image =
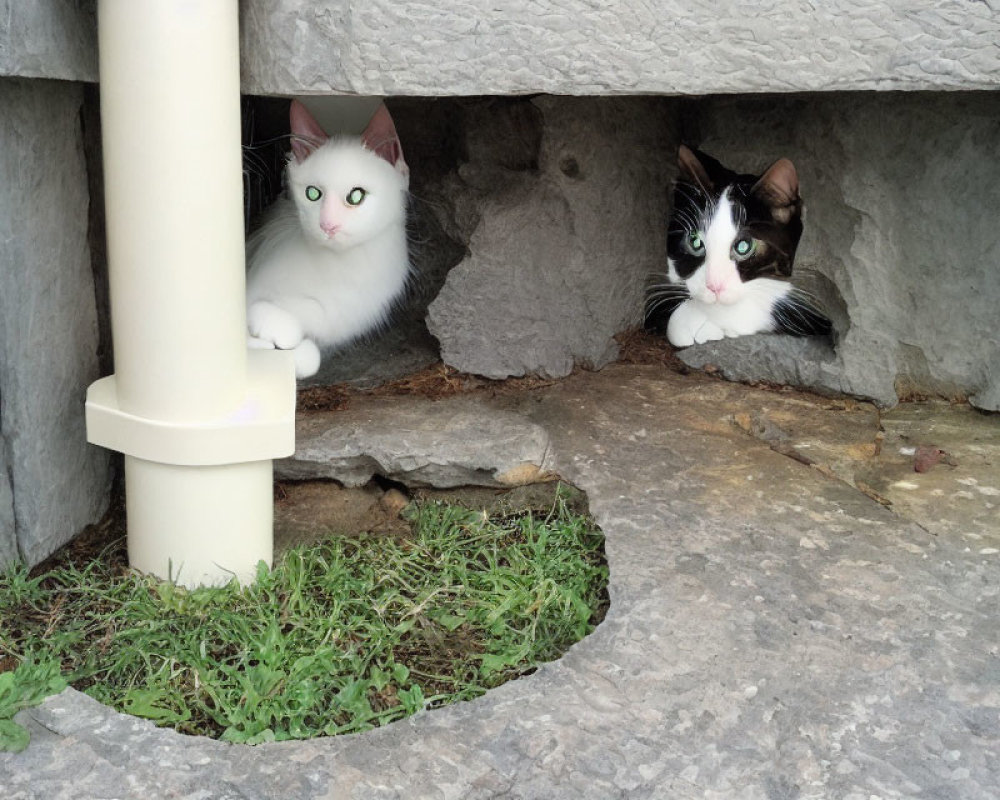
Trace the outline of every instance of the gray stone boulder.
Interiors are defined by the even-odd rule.
[[[468,242],[468,256],[449,272],[444,287],[428,309],[428,329],[440,341],[443,361],[461,370],[494,378],[535,374],[551,377],[566,376],[576,364],[599,368],[618,356],[613,335],[640,322],[645,281],[665,260],[666,188],[672,175],[674,138],[665,101],[647,98],[546,98],[478,106],[466,116],[463,130],[466,159],[440,189],[448,212],[443,222],[457,240]]]
[[[87,386],[99,376],[98,357],[99,342],[94,280],[88,237],[88,190],[80,121],[83,91],[79,84],[0,78],[0,240],[5,244],[0,250],[0,408],[0,559],[4,563],[18,555],[31,565],[38,562],[98,518],[107,506],[110,477],[108,452],[86,443],[84,403]]]

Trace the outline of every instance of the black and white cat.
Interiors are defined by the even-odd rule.
[[[247,314],[249,347],[293,350],[298,378],[315,375],[321,363],[320,347],[343,344],[383,324],[394,302],[402,295],[410,268],[407,243],[406,214],[409,173],[391,115],[382,104],[360,137],[329,138],[303,104],[293,101],[290,108],[292,154],[286,170],[289,197],[277,201],[264,225],[248,239]]]
[[[809,296],[790,282],[795,253],[802,232],[801,203],[796,169],[788,159],[779,159],[760,176],[734,173],[706,154],[681,145],[678,158],[679,170],[668,229],[668,269],[664,281],[651,285],[647,302],[647,327],[665,332],[670,343],[680,348],[713,340],[770,331],[797,335],[830,334],[831,322],[813,305]]]

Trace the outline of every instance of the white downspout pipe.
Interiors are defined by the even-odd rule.
[[[272,562],[272,459],[294,452],[295,371],[290,353],[246,349],[244,249],[237,0],[99,0],[100,75],[108,249],[115,374],[91,385],[87,400],[88,440],[124,452],[129,560],[133,567],[189,586],[253,580],[258,561]]]

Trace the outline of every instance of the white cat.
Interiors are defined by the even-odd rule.
[[[406,230],[406,213],[409,172],[391,116],[384,105],[379,107],[360,138],[329,138],[306,108],[294,100],[290,109],[292,152],[286,171],[288,197],[277,200],[265,224],[248,239],[247,318],[249,347],[293,350],[298,379],[317,373],[321,359],[320,348],[343,344],[385,323],[391,307],[404,291],[409,270]]]

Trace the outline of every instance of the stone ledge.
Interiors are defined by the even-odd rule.
[[[742,3],[696,4],[674,0],[652,4],[635,0],[599,4],[582,0],[536,0],[485,5],[468,0],[414,4],[380,0],[362,4],[342,2],[317,4],[307,0],[242,0],[243,90],[259,94],[460,95],[545,93],[579,95],[648,94],[681,95],[724,93],[872,90],[982,89],[998,86],[1000,23],[992,3],[901,1],[889,8],[860,0],[836,0],[826,3],[759,3],[749,7]]]
[[[317,3],[306,0],[240,0],[243,89],[250,94],[332,94],[442,96],[541,93],[580,95],[664,94],[671,95],[864,90],[990,89],[998,85],[1000,24],[994,2],[899,0],[891,8],[858,0],[836,0],[824,4],[760,3],[748,14],[744,4],[694,5],[676,0],[650,4],[634,0],[599,4],[578,0],[535,0],[484,5],[467,0],[413,4],[380,0],[356,5],[345,0]],[[96,81],[96,1],[46,0],[32,3],[9,2],[7,23],[0,31],[0,75]]]

